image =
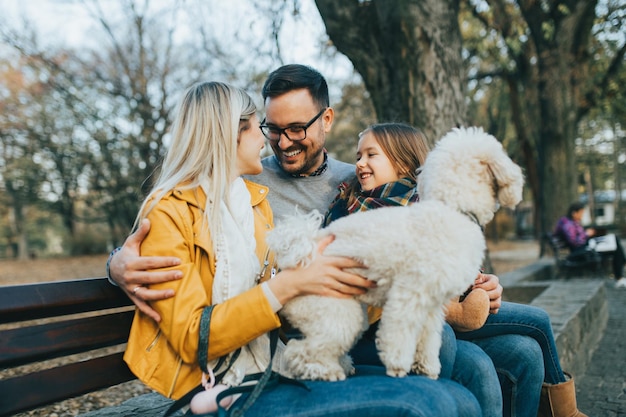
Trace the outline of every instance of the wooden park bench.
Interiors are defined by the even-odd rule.
[[[578,273],[599,272],[602,268],[602,257],[596,252],[591,250],[583,256],[572,256],[569,248],[565,242],[559,236],[547,232],[544,236],[544,240],[552,252],[554,257],[558,275],[562,275],[569,276],[573,273]]]
[[[106,278],[95,278],[66,281],[7,286],[0,286],[0,368],[2,372],[0,379],[0,416],[11,415],[21,411],[29,410],[131,380],[135,378],[122,359],[123,353],[120,348],[115,353],[94,354],[94,350],[123,344],[127,341],[134,312],[133,305],[123,292],[109,283]],[[55,364],[50,367],[27,372],[29,367],[47,360],[62,358],[89,352],[88,359],[84,357]]]

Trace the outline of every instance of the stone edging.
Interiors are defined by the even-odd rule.
[[[593,353],[602,337],[608,323],[608,303],[606,297],[604,278],[574,278],[554,280],[548,279],[554,275],[554,262],[543,259],[535,263],[500,277],[506,292],[512,292],[515,298],[532,297],[528,304],[545,309],[550,316],[562,368],[575,375],[582,375],[585,371]]]

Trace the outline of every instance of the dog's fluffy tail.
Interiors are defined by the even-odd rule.
[[[282,217],[279,223],[273,230],[268,233],[266,240],[272,250],[276,253],[279,267],[284,268],[291,268],[299,266],[307,266],[312,259],[316,251],[317,242],[315,238],[323,220],[323,216],[319,211],[314,210],[307,214],[301,214],[297,208],[295,214]]]

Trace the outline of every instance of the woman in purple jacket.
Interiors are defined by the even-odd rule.
[[[554,230],[554,234],[563,240],[568,246],[573,255],[581,254],[590,249],[590,242],[593,242],[593,238],[598,235],[597,231],[592,228],[584,228],[581,223],[582,218],[585,206],[582,203],[576,202],[570,205],[567,215],[560,218]],[[619,238],[615,238],[616,245],[614,250],[608,251],[598,251],[604,253],[611,254],[613,261],[613,272],[617,288],[626,288],[626,278],[623,277],[623,269],[626,257]]]

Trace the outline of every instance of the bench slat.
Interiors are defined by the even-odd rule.
[[[134,311],[125,311],[92,317],[87,317],[7,330],[3,332],[0,341],[0,367],[10,367],[91,350],[98,348],[111,346],[127,342],[130,327],[133,319]]]
[[[546,233],[544,236],[544,240],[550,248],[554,256],[555,262],[559,273],[567,273],[574,271],[578,273],[583,272],[586,270],[600,270],[602,265],[602,260],[601,255],[592,250],[589,251],[584,254],[573,255],[569,247],[565,241],[557,235],[550,233]]]
[[[50,369],[35,373],[2,380],[0,382],[0,416],[11,415],[15,413],[48,404],[135,379],[133,375],[122,360],[123,352],[111,355]]]
[[[0,324],[71,314],[132,305],[127,296],[118,288],[110,284],[106,278],[93,278],[89,279],[40,283],[0,287]]]
[[[56,321],[44,323],[33,322],[0,330],[0,369],[34,363],[39,361],[93,350],[99,348],[126,343],[135,310],[127,309],[111,311],[102,311],[122,307],[134,306],[122,291],[109,283],[106,278],[93,278],[67,281],[49,282],[10,286],[0,286],[0,324],[22,322],[28,320],[45,319],[71,314],[94,312],[98,315],[86,315],[69,318],[63,317]],[[123,353],[116,353],[85,360],[81,358],[73,363],[0,380],[0,416],[11,415],[17,412],[28,410],[135,379],[123,360]]]

